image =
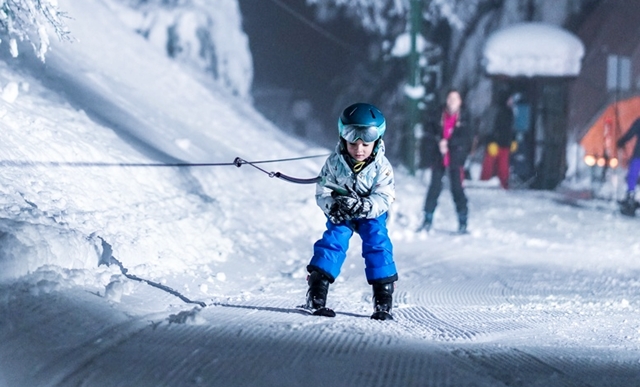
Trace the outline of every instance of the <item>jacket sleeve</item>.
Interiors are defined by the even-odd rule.
[[[473,139],[473,132],[469,124],[469,116],[463,112],[459,120],[459,123],[454,131],[452,138],[449,141],[449,148],[457,148],[457,152],[468,154],[471,148],[472,143]]]
[[[437,120],[431,119],[425,122],[424,134],[425,140],[430,141],[437,144],[441,140],[442,136],[442,132],[440,127],[440,123]]]
[[[369,195],[362,200],[369,200],[371,204],[371,209],[365,217],[371,219],[376,218],[388,211],[391,205],[395,200],[395,181],[392,167],[386,157],[380,165],[374,180],[374,184]]]
[[[634,136],[636,135],[640,135],[640,119],[637,119],[632,125],[630,129],[616,142],[617,147],[621,148],[622,147]]]
[[[332,196],[332,190],[324,186],[317,182],[316,187],[316,201],[317,205],[321,208],[324,213],[328,215],[331,208],[335,201]],[[334,159],[334,155],[331,155],[327,160],[321,169],[320,176],[327,181],[333,183],[337,183],[336,178],[334,173],[335,169],[334,163],[332,163],[332,159]]]

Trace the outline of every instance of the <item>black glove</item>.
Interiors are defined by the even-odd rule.
[[[334,203],[331,208],[328,215],[330,221],[335,224],[339,224],[351,218],[343,211],[338,203]]]
[[[348,194],[335,197],[334,199],[339,208],[340,212],[347,216],[348,219],[359,218],[366,217],[371,208],[371,203],[370,201],[359,196],[354,190],[348,186],[347,187]]]

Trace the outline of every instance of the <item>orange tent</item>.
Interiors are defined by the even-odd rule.
[[[615,167],[619,156],[623,165],[627,165],[635,142],[634,138],[628,142],[619,154],[616,148],[616,142],[631,126],[636,119],[640,118],[640,96],[636,96],[631,98],[613,103],[606,108],[590,128],[580,142],[585,151],[585,162],[589,156],[593,157],[592,161],[595,162],[616,159],[613,165],[610,160],[610,166]]]

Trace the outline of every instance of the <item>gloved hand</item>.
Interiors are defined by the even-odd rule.
[[[349,219],[366,217],[371,208],[371,202],[367,199],[360,197],[351,187],[347,186],[348,195],[337,195],[334,199],[341,213],[345,215]]]
[[[348,215],[341,209],[340,205],[337,202],[332,205],[328,215],[330,221],[335,224],[338,224],[350,219]]]
[[[492,142],[487,145],[487,153],[491,156],[493,157],[497,156],[499,148],[497,143],[496,142]]]
[[[441,139],[438,144],[439,150],[442,155],[443,155],[447,154],[449,150],[448,147],[448,140],[444,139]]]

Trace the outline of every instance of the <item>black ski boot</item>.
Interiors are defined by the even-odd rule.
[[[630,217],[634,217],[636,210],[639,206],[638,202],[636,202],[635,197],[635,191],[628,191],[626,196],[624,200],[620,201],[620,210],[621,214]]]
[[[307,280],[309,287],[307,294],[307,298],[306,309],[310,310],[315,315],[330,317],[335,317],[335,311],[325,307],[330,282],[327,276],[317,271],[313,271],[308,275]]]
[[[391,314],[392,304],[392,296],[394,289],[394,282],[382,284],[376,283],[372,285],[373,291],[374,312],[371,317],[372,319],[381,320],[394,320]]]
[[[424,212],[424,217],[423,222],[421,225],[417,230],[417,232],[423,231],[423,230],[428,232],[431,229],[433,220],[433,213]]]
[[[463,234],[467,233],[467,229],[468,213],[467,211],[463,211],[458,213],[458,221],[459,225],[458,229],[458,233]]]

